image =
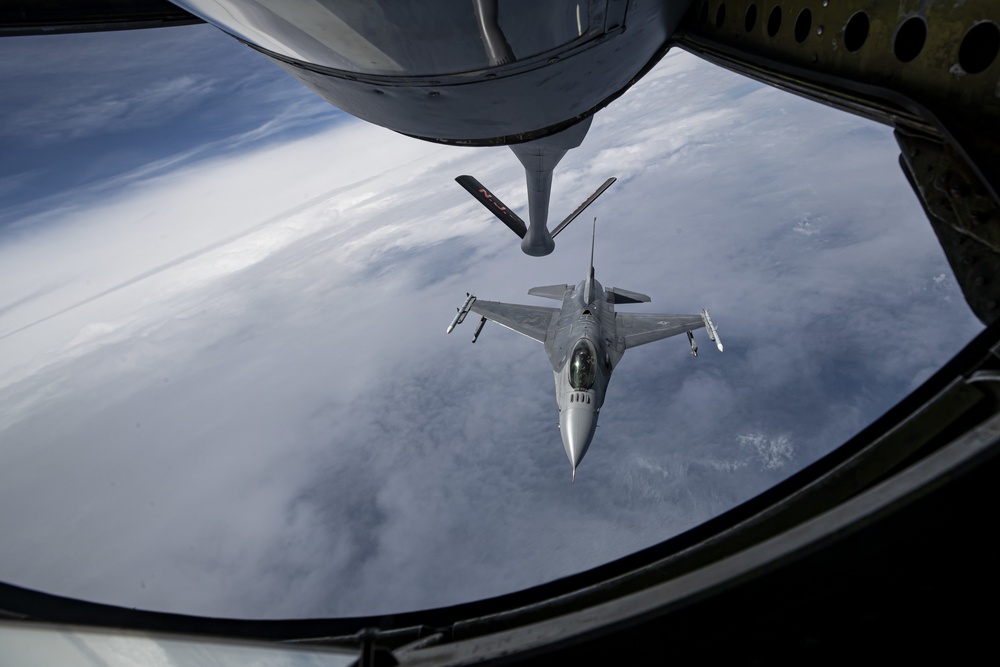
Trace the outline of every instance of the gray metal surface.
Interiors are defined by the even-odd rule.
[[[510,147],[521,160],[525,170],[529,204],[529,224],[525,224],[521,218],[475,178],[469,175],[460,175],[454,179],[490,212],[521,239],[521,248],[524,253],[533,256],[546,256],[554,250],[554,238],[560,233],[616,181],[616,177],[610,177],[550,232],[547,225],[549,202],[554,168],[568,149],[579,145],[590,123],[588,119],[571,129],[576,139],[567,142],[567,131],[532,142]]]
[[[612,0],[584,3],[568,0],[501,6],[500,24],[517,57],[511,62],[498,61],[491,36],[482,37],[474,2],[421,3],[378,0],[374,2],[282,3],[266,11],[254,3],[224,0],[218,4],[196,0],[176,0],[181,5],[268,56],[330,103],[360,118],[411,136],[456,145],[502,145],[539,139],[579,123],[618,96],[662,55],[662,48],[690,4],[690,0],[633,0],[626,4]],[[316,27],[314,14],[322,14],[321,31]],[[548,25],[552,31],[539,36],[534,33]],[[521,35],[526,46],[518,47],[516,36]]]
[[[547,225],[553,175],[556,166],[570,149],[578,147],[583,141],[591,125],[592,117],[588,117],[579,123],[560,132],[533,141],[511,145],[510,148],[521,163],[525,171],[529,213],[529,223],[527,235],[522,240],[522,250],[527,254],[537,256],[548,255],[554,248],[553,234],[549,232]]]
[[[626,349],[705,327],[720,351],[723,349],[714,324],[706,311],[698,315],[616,313],[615,303],[635,303],[650,300],[645,295],[618,288],[604,289],[594,276],[592,245],[591,259],[586,278],[577,285],[551,285],[531,288],[527,293],[545,298],[562,300],[561,308],[555,308],[485,301],[470,295],[447,329],[448,334],[472,312],[543,344],[553,371],[559,416],[559,429],[574,481],[577,468],[592,443],[612,373]],[[482,330],[482,321],[473,336],[474,343]],[[692,342],[692,355],[698,350]]]

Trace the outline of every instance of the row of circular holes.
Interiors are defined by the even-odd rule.
[[[990,66],[1000,51],[1000,30],[993,22],[985,21],[977,24],[968,31],[962,41],[959,52],[959,64],[966,73],[976,74]],[[910,62],[918,56],[926,42],[927,26],[921,17],[910,17],[901,24],[896,33],[893,44],[893,52],[901,62]],[[864,11],[858,11],[849,18],[844,30],[844,45],[850,52],[857,52],[867,40],[869,29],[869,17]],[[806,8],[801,10],[795,22],[794,35],[797,42],[802,43],[809,35],[812,25],[812,12]],[[775,6],[770,12],[767,23],[767,34],[773,38],[778,34],[782,20],[781,6]],[[751,2],[745,14],[744,25],[746,32],[751,32],[757,24],[757,5]],[[721,28],[725,21],[726,3],[721,3],[717,9],[715,21],[717,28]],[[708,18],[708,2],[702,6],[701,19],[705,23]],[[823,30],[821,25],[817,30],[817,35],[821,35]]]

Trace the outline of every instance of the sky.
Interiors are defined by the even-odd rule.
[[[699,331],[700,357],[692,359],[684,336],[629,350],[613,376],[595,439],[573,482],[558,433],[552,374],[541,345],[491,323],[472,346],[473,319],[446,337],[445,329],[467,290],[484,299],[552,305],[525,294],[531,286],[581,281],[590,255],[590,225],[574,223],[546,259],[524,256],[516,239],[452,180],[471,173],[518,211],[527,208],[522,170],[507,148],[451,148],[421,142],[351,118],[322,101],[259,55],[205,25],[149,31],[0,39],[0,354],[0,580],[45,591],[131,607],[217,616],[272,618],[374,614],[439,606],[510,592],[587,569],[671,537],[759,493],[844,442],[919,385],[983,328],[966,306],[932,231],[897,164],[898,151],[889,129],[758,84],[675,50],[621,98],[596,116],[586,141],[563,159],[554,178],[551,219],[558,221],[610,175],[620,179],[587,213],[597,217],[595,268],[601,283],[650,294],[653,303],[619,307],[632,312],[695,313],[708,306],[726,345],[720,355]]]

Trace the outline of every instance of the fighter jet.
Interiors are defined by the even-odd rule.
[[[534,287],[527,294],[561,301],[561,308],[513,304],[480,300],[470,293],[447,329],[448,334],[473,311],[482,317],[471,340],[476,342],[488,319],[543,344],[553,370],[559,415],[559,429],[565,452],[571,464],[573,482],[577,468],[591,445],[612,372],[627,349],[683,333],[687,334],[692,356],[697,357],[698,347],[691,332],[703,327],[721,352],[723,347],[717,328],[706,308],[697,315],[617,313],[614,305],[650,302],[650,296],[619,288],[604,289],[596,279],[593,264],[596,218],[590,262],[585,279],[575,286],[565,284]]]

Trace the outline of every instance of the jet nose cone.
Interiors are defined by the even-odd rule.
[[[592,441],[597,425],[597,417],[595,411],[589,407],[580,406],[564,409],[560,416],[560,432],[563,442],[565,451],[574,471],[582,460]]]

